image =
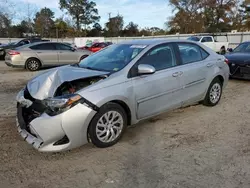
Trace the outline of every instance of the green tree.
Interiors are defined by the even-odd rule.
[[[122,16],[118,14],[117,16],[110,18],[108,22],[105,24],[107,32],[107,36],[113,37],[115,36],[119,36],[121,33],[122,32],[124,23],[123,18]]]
[[[46,8],[41,9],[39,13],[38,11],[37,13],[34,20],[35,24],[35,31],[43,37],[50,37],[52,32],[54,36],[54,26],[55,28],[53,19],[54,17],[54,12],[48,8],[44,7]]]
[[[1,13],[0,14],[0,36],[3,37],[8,37],[9,35],[10,30],[11,26],[11,21],[9,17],[8,16],[8,15]]]
[[[139,35],[142,36],[151,36],[152,34],[150,30],[150,28],[146,28],[148,27],[144,28],[141,30],[140,29]]]
[[[102,35],[102,28],[100,24],[99,23],[95,23],[92,28],[88,33],[87,36],[90,37],[98,37]]]
[[[96,3],[92,1],[86,0],[60,0],[59,2],[61,11],[62,10],[66,10],[72,17],[75,20],[76,24],[77,30],[80,31],[82,25],[86,26],[91,24],[97,21],[99,21],[100,17],[98,15],[98,11],[96,7]]]
[[[58,34],[58,37],[61,38],[66,37],[68,29],[68,25],[67,24],[63,19],[64,18],[59,18],[55,20],[55,26],[57,30]]]
[[[175,12],[176,12],[174,16],[170,17],[169,21],[167,22],[168,28],[169,26],[170,31],[174,31],[182,33],[205,32],[222,32],[231,30],[231,23],[232,21],[229,16],[235,8],[239,2],[238,0],[170,0],[169,2]]]
[[[138,25],[132,22],[129,22],[129,23],[125,28],[123,32],[123,35],[126,36],[138,36],[139,32]]]

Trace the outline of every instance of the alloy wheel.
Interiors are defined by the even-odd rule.
[[[215,83],[211,88],[209,96],[210,97],[210,101],[214,104],[218,102],[220,98],[221,92],[221,85],[219,83]]]
[[[122,116],[119,112],[115,111],[108,111],[100,117],[98,121],[97,120],[96,133],[97,137],[101,142],[108,143],[113,141],[120,136],[121,133],[124,125],[123,117]]]
[[[32,60],[28,62],[27,67],[29,70],[34,71],[38,69],[39,67],[39,62],[35,60]]]

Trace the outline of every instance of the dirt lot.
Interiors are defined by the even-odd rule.
[[[7,68],[4,63],[0,61],[0,102],[1,106],[0,119],[0,187],[31,188],[41,188],[45,187],[56,188],[115,187],[138,188],[151,187],[192,188],[231,188],[250,187],[250,114],[250,82],[231,80],[218,106],[211,108],[198,105],[170,112],[128,128],[122,140],[114,146],[107,149],[95,148],[91,143],[71,151],[60,153],[39,153],[21,139],[17,132],[15,125],[15,103],[14,99],[16,94],[34,74],[18,69]]]

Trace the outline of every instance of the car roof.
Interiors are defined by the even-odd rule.
[[[155,45],[163,43],[172,42],[187,42],[191,43],[189,42],[193,43],[193,42],[189,40],[179,39],[139,39],[135,40],[132,40],[119,42],[119,44],[123,44],[138,45]]]
[[[45,44],[49,44],[54,43],[52,44],[56,43],[61,44],[66,44],[64,42],[60,42],[46,41],[42,41],[40,42],[32,43],[32,45]]]

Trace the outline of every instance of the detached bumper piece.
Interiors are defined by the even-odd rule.
[[[242,64],[237,64],[231,63],[230,65],[229,63],[230,73],[230,77],[233,78],[245,79],[250,80],[250,65]]]
[[[28,132],[24,129],[21,129],[19,125],[18,127],[18,131],[20,135],[21,135],[23,139],[33,146],[35,149],[39,149],[43,143],[43,141],[35,137]]]
[[[43,143],[43,141],[39,138],[36,137],[32,132],[29,127],[29,125],[27,125],[23,117],[23,110],[21,106],[21,105],[18,104],[17,107],[17,116],[16,123],[18,130],[18,131],[22,138],[34,147],[35,149],[39,149]]]

